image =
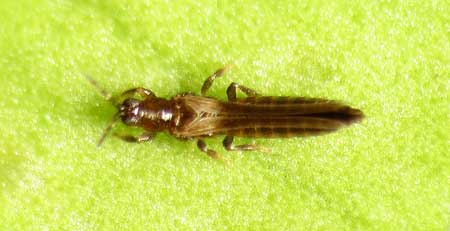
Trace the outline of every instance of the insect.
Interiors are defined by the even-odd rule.
[[[227,89],[228,101],[221,101],[205,95],[216,78],[223,76],[229,67],[227,66],[216,71],[204,81],[201,91],[201,96],[190,93],[182,93],[168,99],[158,97],[150,90],[140,87],[135,88],[125,91],[118,97],[114,97],[99,86],[97,82],[87,75],[88,80],[94,85],[105,98],[119,109],[103,133],[98,143],[99,147],[119,119],[127,126],[141,127],[145,131],[139,136],[119,134],[113,134],[126,142],[143,142],[151,140],[157,132],[166,132],[175,137],[181,139],[197,140],[197,145],[200,150],[216,160],[221,156],[215,151],[207,147],[204,138],[219,135],[225,135],[223,142],[224,148],[229,151],[249,151],[259,149],[256,144],[245,144],[237,145],[233,144],[234,137],[275,138],[319,135],[332,132],[361,120],[364,116],[362,111],[332,100],[300,97],[280,97],[262,96],[252,89],[236,83],[231,83]],[[244,98],[236,98],[237,89],[248,95]]]

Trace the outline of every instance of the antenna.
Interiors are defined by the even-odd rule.
[[[107,135],[108,135],[112,128],[116,123],[120,117],[120,112],[119,112],[114,115],[112,120],[109,122],[102,135],[98,142],[97,147],[100,147],[101,145],[104,141]]]
[[[101,87],[100,86],[97,81],[90,76],[86,74],[84,74],[85,78],[91,83],[104,98],[112,104],[117,107],[119,106],[115,99],[111,94]],[[109,122],[102,135],[98,142],[97,147],[100,147],[111,130],[112,128],[117,122],[120,118],[120,112],[117,112],[113,117],[111,121]]]
[[[107,91],[101,87],[100,86],[97,81],[90,76],[91,75],[84,74],[85,77],[97,90],[104,98],[115,106],[116,106],[117,108],[118,104],[111,94]]]

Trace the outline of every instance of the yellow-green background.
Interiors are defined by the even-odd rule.
[[[448,1],[144,1],[24,1],[2,0],[0,7],[0,230],[269,230],[448,230],[450,226],[449,86],[450,72],[450,10]],[[207,140],[208,145],[230,160],[231,166],[227,167],[199,152],[194,142],[182,142],[162,133],[151,143],[136,145],[109,138],[99,150],[95,143],[115,111],[84,78],[82,72],[92,75],[107,89],[115,94],[133,86],[145,86],[165,98],[184,91],[198,92],[205,77],[228,62],[236,65],[227,76],[217,81],[209,94],[224,100],[226,86],[233,81],[249,86],[266,95],[296,95],[337,99],[362,109],[367,117],[364,122],[330,135],[305,139],[257,140],[258,144],[271,148],[272,152],[228,153],[221,146],[221,138]],[[129,131],[119,125],[117,131]]]

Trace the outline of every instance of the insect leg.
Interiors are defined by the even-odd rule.
[[[213,158],[213,159],[225,161],[223,162],[227,163],[227,161],[222,158],[216,151],[207,148],[206,142],[205,144],[204,140],[198,139],[197,144],[198,148],[203,152],[207,154],[209,156]]]
[[[120,134],[115,134],[113,135],[127,142],[139,143],[151,140],[154,136],[156,134],[152,133],[145,132],[139,136],[126,135]]]
[[[231,101],[235,101],[236,99],[236,93],[237,89],[241,90],[243,92],[248,96],[250,97],[254,97],[260,95],[254,90],[244,86],[238,84],[234,82],[230,84],[231,85],[227,88],[227,92],[228,100]]]
[[[223,141],[223,145],[226,150],[231,151],[249,151],[258,150],[259,148],[259,146],[253,144],[235,145],[237,146],[233,145],[234,136],[226,136]]]
[[[134,95],[134,94],[138,94],[142,97],[148,97],[150,96],[155,97],[155,95],[152,91],[141,87],[137,87],[137,88],[130,89],[126,91],[124,91],[121,95],[121,97],[130,97]]]
[[[231,69],[231,65],[226,65],[226,66],[220,69],[219,69],[207,78],[204,82],[201,89],[201,93],[204,97],[205,96],[208,90],[212,85],[214,80],[219,77],[223,76],[228,70],[230,67]]]
[[[186,96],[191,95],[189,96],[196,95],[194,93],[190,92],[182,92],[184,93],[180,93],[175,96],[178,97]]]

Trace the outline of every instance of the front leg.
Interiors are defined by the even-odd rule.
[[[180,93],[176,95],[174,96],[176,97],[188,96],[192,96],[196,95],[192,92],[183,92],[181,93]]]
[[[135,143],[140,143],[148,141],[152,139],[155,135],[154,133],[146,132],[145,132],[139,136],[128,135],[120,134],[115,133],[114,136],[115,136],[123,140],[123,141]]]
[[[137,94],[144,98],[149,97],[155,97],[155,95],[152,91],[141,87],[137,87],[137,88],[130,89],[126,91],[124,91],[121,95],[122,98],[127,98],[131,97],[136,94]]]

